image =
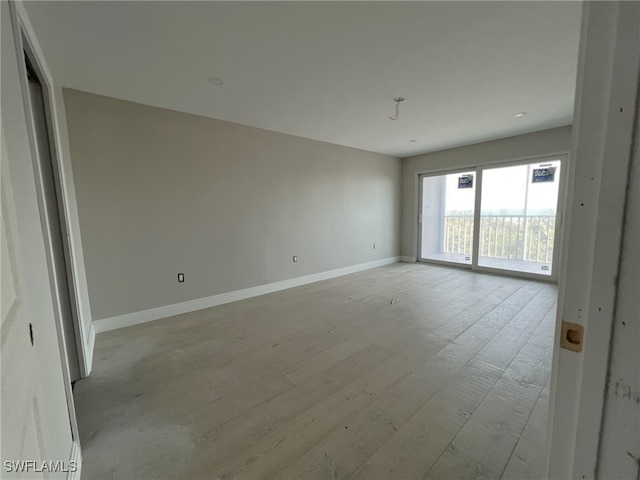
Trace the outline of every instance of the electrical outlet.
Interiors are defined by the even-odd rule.
[[[293,256],[293,261],[294,263],[298,262],[298,256],[296,255]]]
[[[185,279],[183,273],[179,273],[178,276],[178,281],[179,283],[183,283]]]

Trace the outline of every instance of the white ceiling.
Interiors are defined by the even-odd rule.
[[[571,124],[582,4],[575,2],[133,2],[65,2],[25,2],[27,10],[55,80],[62,86],[401,157]],[[397,95],[406,97],[398,121],[389,120]],[[213,87],[207,80],[219,76],[225,84]],[[513,117],[519,111],[529,112],[522,118]]]

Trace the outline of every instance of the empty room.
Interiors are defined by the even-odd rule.
[[[2,350],[1,436],[2,478],[135,479],[637,479],[640,453],[638,196],[638,80],[640,68],[640,4],[635,2],[170,1],[2,1]]]

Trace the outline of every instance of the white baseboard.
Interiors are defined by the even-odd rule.
[[[411,256],[400,256],[400,261],[406,263],[416,263],[416,258]]]
[[[337,277],[394,263],[400,261],[400,257],[396,256],[380,260],[318,273],[235,291],[198,299],[117,316],[93,321],[95,332],[99,333],[135,325],[207,308],[295,287],[319,281]]]
[[[67,480],[81,480],[82,460],[82,455],[80,445],[77,440],[72,443],[71,453],[70,451],[68,467],[71,465],[71,462],[74,462],[76,468],[75,472],[70,470],[67,474]]]

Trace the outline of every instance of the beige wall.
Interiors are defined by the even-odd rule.
[[[418,232],[417,227],[418,205],[418,175],[424,173],[459,169],[515,160],[568,152],[570,148],[571,127],[567,126],[509,138],[441,151],[410,157],[403,159],[402,174],[402,211],[401,234],[401,255],[415,259],[417,255],[417,244]]]
[[[93,320],[101,319],[391,257],[399,255],[401,161],[396,158],[201,117],[65,89],[64,96]],[[184,272],[186,283],[177,283],[177,273]],[[291,262],[293,254],[299,257],[298,263]]]

